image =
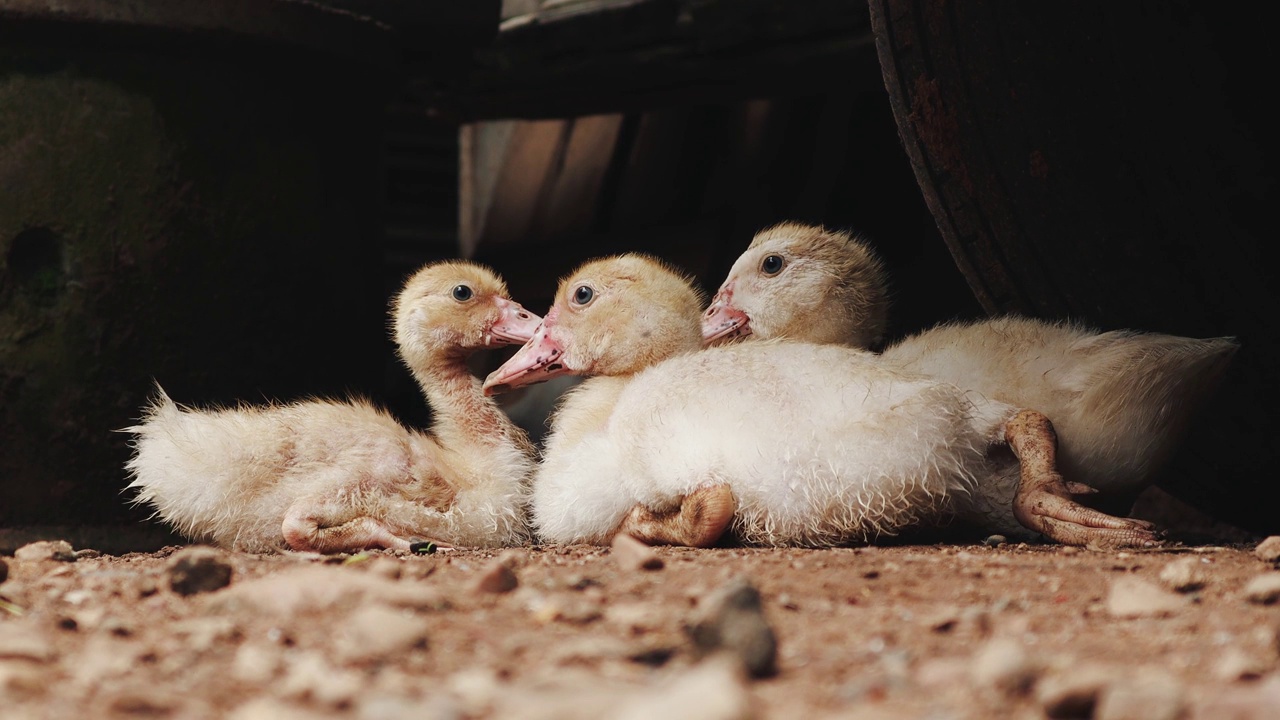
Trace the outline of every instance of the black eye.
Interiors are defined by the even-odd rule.
[[[591,302],[594,297],[594,291],[590,286],[582,285],[575,290],[573,296],[573,302],[578,305],[585,305]]]
[[[453,288],[452,295],[454,299],[460,302],[464,302],[470,300],[473,296],[473,292],[471,288],[464,284],[459,284]]]
[[[781,255],[772,254],[765,257],[761,264],[761,271],[766,275],[776,275],[783,269],[785,262]]]

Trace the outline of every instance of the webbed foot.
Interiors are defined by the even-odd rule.
[[[1145,521],[1113,516],[1075,502],[1071,496],[1095,492],[1093,488],[1074,482],[1066,482],[1056,470],[1056,435],[1049,419],[1040,412],[1022,409],[1006,426],[1006,439],[1021,464],[1019,487],[1013,501],[1013,514],[1022,525],[1055,541],[1069,545],[1100,547],[1156,546],[1161,543],[1154,524]]]
[[[692,547],[709,547],[715,544],[731,524],[736,508],[736,501],[728,485],[718,484],[699,488],[683,498],[678,506],[668,511],[655,511],[639,504],[627,515],[618,531],[627,533],[650,545],[676,545]]]

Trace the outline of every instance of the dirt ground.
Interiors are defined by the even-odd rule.
[[[456,550],[421,556],[374,552],[350,556],[244,555],[191,546],[114,556],[41,544],[3,559],[0,611],[0,717],[23,718],[489,718],[929,718],[1280,718],[1278,572],[1249,545],[1176,545],[1159,550],[1098,551],[1047,545],[928,545],[814,550],[554,547],[542,546],[501,551]]]

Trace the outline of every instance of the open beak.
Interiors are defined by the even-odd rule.
[[[570,372],[560,360],[565,351],[560,343],[550,335],[544,322],[538,326],[531,339],[501,366],[490,374],[483,383],[483,392],[487,397],[515,388],[546,381],[554,377]]]
[[[520,304],[506,298],[496,297],[495,304],[500,308],[500,315],[498,320],[491,328],[487,338],[487,346],[517,344],[522,344],[530,340],[541,325],[541,318],[523,308]]]
[[[703,316],[701,325],[704,344],[710,345],[723,340],[748,336],[752,333],[749,316],[731,304],[731,295],[723,290],[716,295],[711,305]]]

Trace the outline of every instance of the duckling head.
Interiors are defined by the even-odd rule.
[[[867,244],[849,233],[789,222],[776,225],[758,233],[747,250],[739,257],[701,320],[705,342],[714,343],[751,335],[765,339],[784,337],[821,344],[840,344],[862,348],[874,346],[884,335],[888,310],[888,278],[881,261]]]
[[[532,339],[502,366],[490,374],[484,384],[485,393],[490,395],[516,387],[541,382],[562,374],[620,376],[632,374],[674,355],[699,349],[702,343],[699,319],[702,298],[689,279],[663,262],[648,255],[632,253],[588,261],[559,282],[555,302]]]
[[[460,261],[444,261],[424,266],[409,279],[394,300],[391,314],[394,336],[405,362],[411,367],[420,367],[441,356],[468,355],[480,349],[525,342],[532,337],[542,319],[511,299],[504,282],[491,270],[475,263]]]

